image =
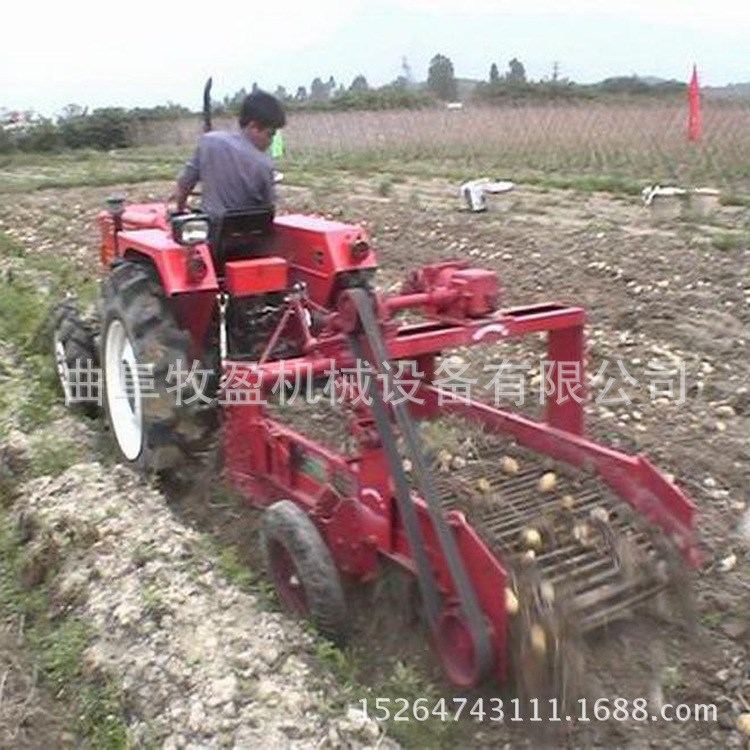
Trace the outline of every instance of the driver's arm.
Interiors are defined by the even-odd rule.
[[[185,212],[187,198],[200,179],[200,144],[196,149],[192,157],[187,161],[177,179],[176,184],[175,191],[169,200],[175,200],[178,213]]]
[[[170,202],[174,201],[176,204],[176,209],[177,213],[184,213],[185,211],[187,199],[194,186],[181,182],[179,179],[176,184],[174,192],[170,198]]]

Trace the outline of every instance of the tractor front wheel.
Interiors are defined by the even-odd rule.
[[[322,634],[336,643],[344,643],[347,633],[347,610],[340,577],[330,553],[321,535],[307,514],[292,502],[288,500],[281,500],[270,506],[264,513],[262,528],[262,545],[268,571],[284,608],[299,617],[309,618]]]
[[[147,473],[167,473],[188,467],[190,458],[204,453],[212,442],[216,431],[217,411],[203,382],[185,377],[194,364],[189,360],[190,336],[177,322],[156,277],[149,268],[135,262],[125,262],[115,267],[105,284],[101,344],[102,382],[105,412],[119,451],[124,459]]]

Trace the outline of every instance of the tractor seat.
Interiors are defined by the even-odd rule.
[[[274,209],[271,205],[239,211],[227,211],[220,221],[212,226],[210,244],[218,272],[223,275],[226,261],[263,256],[269,252],[273,230]]]

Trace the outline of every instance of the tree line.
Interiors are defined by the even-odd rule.
[[[158,120],[171,120],[192,116],[190,109],[172,102],[157,107],[128,109],[116,107],[89,109],[74,104],[68,105],[54,118],[37,117],[33,112],[15,113],[6,113],[0,132],[0,154],[7,154],[15,151],[30,152],[54,152],[70,149],[88,148],[104,150],[133,146],[133,125],[142,122]]]
[[[529,80],[523,62],[515,57],[509,60],[505,72],[501,73],[497,63],[493,62],[490,66],[487,79],[482,81],[461,81],[456,75],[452,61],[444,54],[437,54],[430,60],[426,81],[415,82],[407,60],[403,57],[401,74],[393,81],[381,87],[371,87],[363,73],[356,75],[348,86],[331,76],[326,80],[316,76],[308,87],[301,85],[293,92],[279,85],[273,93],[290,110],[321,110],[412,108],[434,105],[439,102],[466,100],[489,103],[506,99],[576,97],[584,99],[615,95],[661,95],[683,93],[686,87],[684,83],[677,81],[649,82],[635,76],[611,77],[595,84],[578,84],[560,75],[560,63],[553,64],[550,76],[537,81]],[[249,90],[243,88],[215,104],[218,111],[236,112]],[[250,90],[257,90],[257,83]]]
[[[501,104],[508,101],[534,99],[587,99],[617,96],[666,96],[685,93],[686,85],[678,81],[650,82],[633,75],[609,78],[595,84],[578,84],[561,75],[559,63],[554,63],[550,75],[536,82],[528,78],[524,64],[516,56],[509,60],[503,73],[496,62],[491,63],[486,80],[478,81],[457,78],[451,58],[437,53],[429,62],[426,80],[416,81],[407,59],[402,57],[400,73],[394,80],[382,86],[372,87],[363,74],[356,75],[348,85],[335,79],[316,76],[308,86],[300,85],[293,92],[280,85],[273,92],[289,111],[320,110],[371,110],[424,108],[458,100],[489,104]],[[90,148],[106,150],[131,146],[134,132],[133,124],[149,120],[172,120],[196,115],[184,106],[169,102],[155,107],[128,109],[113,107],[90,110],[76,105],[68,105],[56,118],[41,118],[25,112],[20,119],[12,120],[0,112],[0,153],[19,151],[57,151],[65,149]],[[234,115],[249,91],[242,88],[234,93],[212,103],[214,114]],[[257,83],[251,86],[250,91],[259,89]]]

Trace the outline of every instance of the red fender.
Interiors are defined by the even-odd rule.
[[[169,296],[188,292],[219,291],[211,251],[206,243],[188,247],[177,244],[168,233],[161,229],[139,229],[121,232],[116,236],[120,256],[126,259],[141,257],[149,259],[158,271],[164,291]]]

